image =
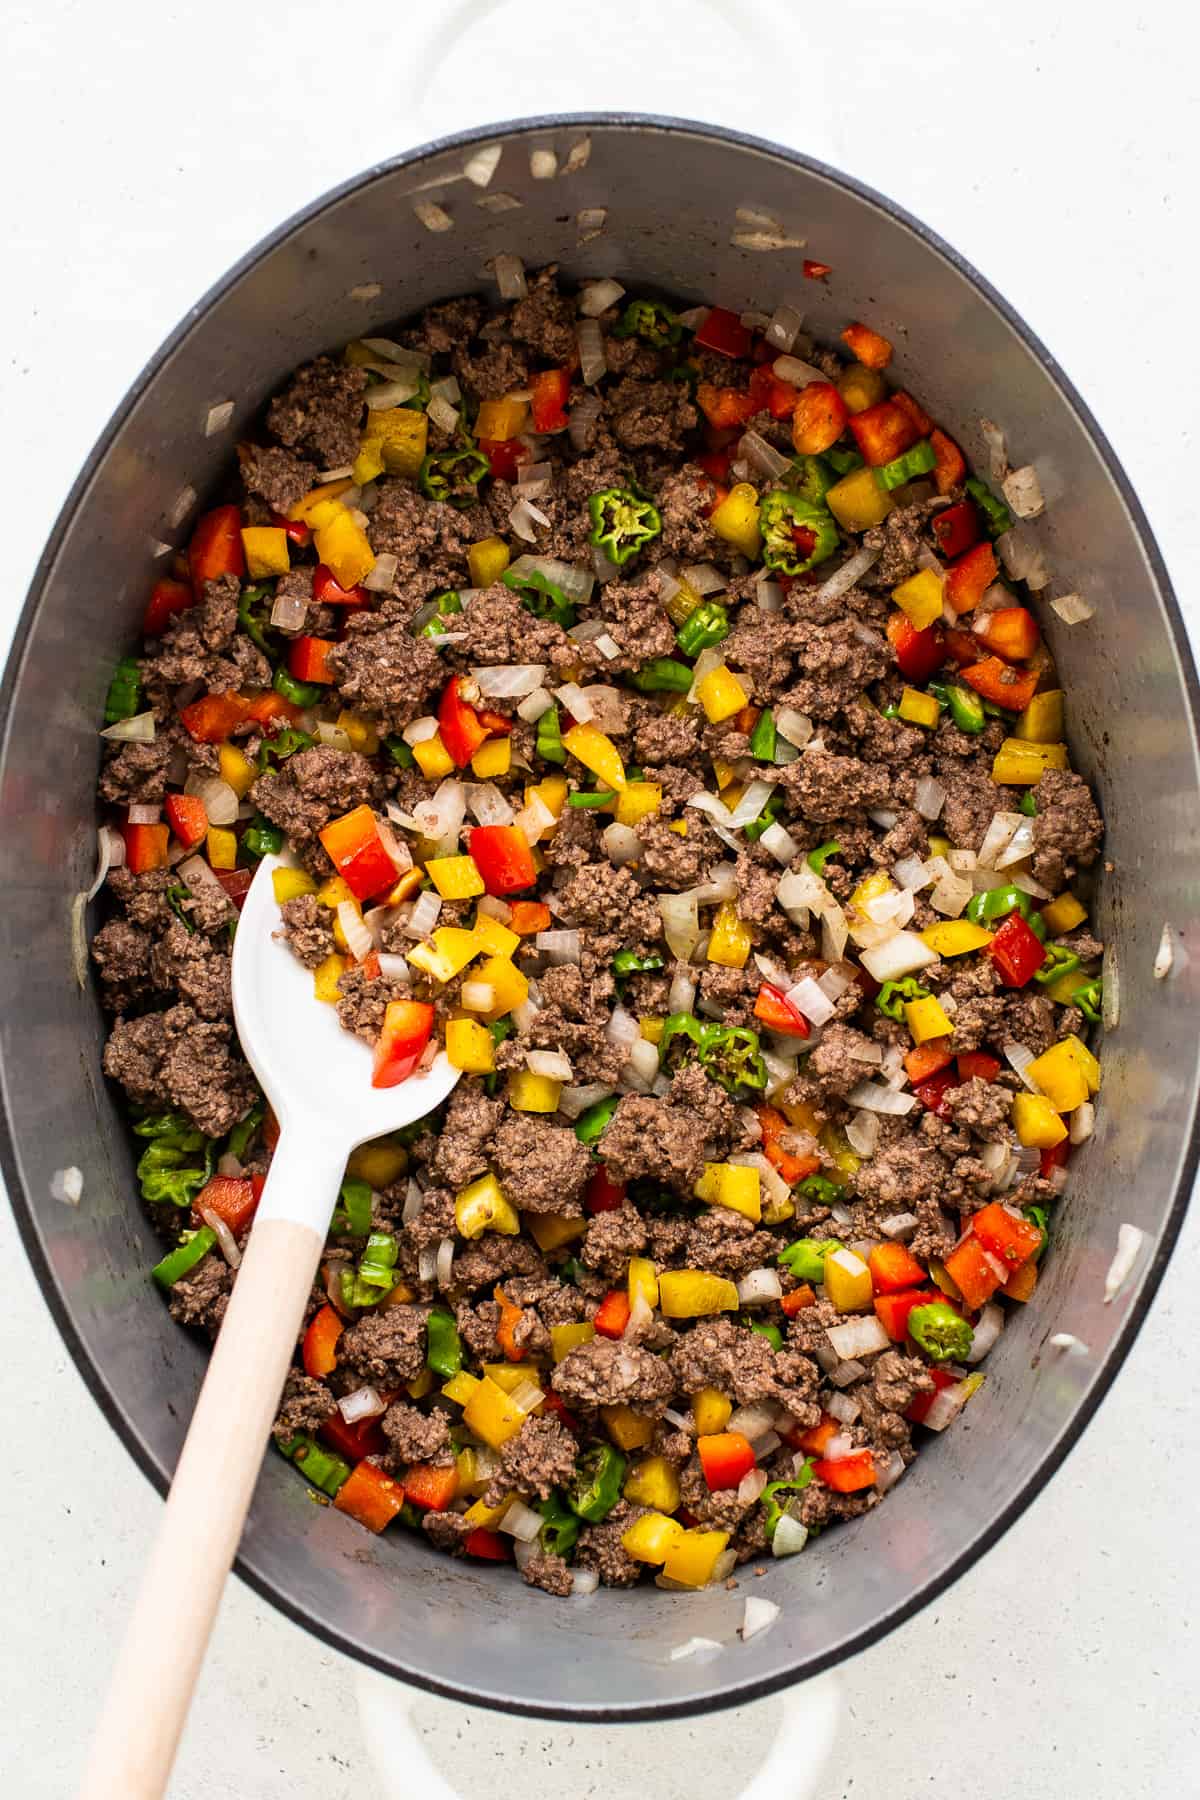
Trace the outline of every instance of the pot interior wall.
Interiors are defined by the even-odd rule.
[[[138,1205],[128,1144],[100,1072],[101,1016],[72,968],[71,901],[93,870],[98,720],[110,666],[133,638],[161,544],[180,545],[251,416],[295,364],[448,295],[493,290],[488,262],[503,250],[577,278],[614,274],[630,288],[766,311],[792,300],[819,339],[860,315],[896,341],[896,373],[985,468],[979,414],[1004,426],[1014,464],[1036,459],[1049,510],[1035,528],[1061,593],[1079,588],[1096,604],[1095,619],[1072,631],[1045,619],[1069,694],[1073,756],[1102,794],[1113,864],[1098,907],[1098,928],[1116,947],[1122,1015],[1104,1050],[1105,1095],[1096,1139],[1082,1152],[1035,1305],[1013,1313],[981,1392],[956,1426],[924,1453],[879,1514],[830,1533],[753,1585],[784,1607],[773,1629],[744,1647],[734,1637],[743,1595],[602,1592],[582,1603],[552,1604],[503,1572],[441,1558],[408,1533],[372,1541],[330,1509],[317,1507],[280,1459],[267,1457],[243,1545],[242,1571],[304,1623],[399,1674],[482,1702],[550,1713],[630,1716],[727,1702],[816,1669],[928,1597],[1016,1512],[1062,1453],[1118,1364],[1165,1258],[1190,1177],[1198,1044],[1191,975],[1156,983],[1151,970],[1164,919],[1188,932],[1195,904],[1197,785],[1192,669],[1140,516],[1053,370],[955,259],[873,199],[780,152],[693,127],[610,119],[525,125],[439,148],[373,175],[285,230],[201,306],[127,404],[68,503],[33,594],[8,674],[0,849],[7,900],[0,918],[0,1048],[9,1136],[4,1172],[57,1316],[87,1377],[141,1464],[161,1485],[174,1462],[204,1362],[200,1348],[174,1326],[145,1275],[157,1252]],[[1128,1294],[1104,1308],[1102,1282],[1123,1219],[1144,1227],[1153,1243]],[[76,1211],[50,1199],[51,1172],[73,1162],[85,1172],[84,1202]],[[730,1643],[719,1658],[669,1663],[669,1647],[695,1633]],[[490,142],[502,155],[486,188],[463,173],[467,159]],[[1046,1348],[1053,1331],[1074,1331],[1090,1354],[1064,1356]],[[531,150],[556,152],[557,177],[532,179]],[[229,429],[205,436],[209,408],[234,400]],[[834,265],[828,284],[801,278],[805,254]],[[781,249],[752,248],[766,234],[793,241]]]

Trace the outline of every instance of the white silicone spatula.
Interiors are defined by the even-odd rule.
[[[447,1096],[459,1077],[441,1053],[430,1070],[385,1090],[371,1087],[371,1048],[340,1027],[334,1008],[315,1001],[312,975],[274,934],[281,922],[270,876],[281,860],[267,856],[249,888],[236,935],[233,958],[233,1008],[241,1044],[280,1125],[280,1136],[248,1242],[181,1454],[159,1531],[119,1656],[81,1791],[83,1800],[160,1800],[166,1786],[225,1580],[235,1554],[348,1156],[357,1145],[419,1119]]]

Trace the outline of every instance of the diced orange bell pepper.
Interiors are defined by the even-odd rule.
[[[893,353],[893,347],[890,341],[862,323],[853,322],[839,334],[858,361],[872,369],[882,369],[890,363]]]
[[[817,455],[830,448],[844,432],[848,415],[845,404],[836,387],[827,382],[813,382],[799,390],[792,416],[792,434],[794,446],[799,453]]]
[[[696,389],[696,403],[712,425],[719,429],[737,428],[745,424],[761,407],[751,391],[727,387],[718,387],[708,382],[701,382]]]
[[[284,725],[294,725],[300,716],[301,709],[272,688],[257,693],[241,696],[243,712],[241,721],[254,723],[272,731]]]
[[[791,1185],[818,1171],[821,1165],[819,1156],[798,1156],[787,1150],[779,1140],[793,1129],[783,1114],[765,1104],[756,1109],[762,1132],[764,1154],[783,1179]]]
[[[498,1344],[509,1362],[517,1362],[523,1360],[527,1353],[526,1345],[516,1342],[515,1331],[523,1316],[523,1309],[509,1300],[501,1287],[497,1285],[494,1289],[493,1297],[500,1307],[500,1316],[495,1333]]]
[[[336,1348],[345,1324],[330,1304],[326,1304],[316,1313],[306,1329],[302,1345],[302,1358],[305,1370],[309,1376],[320,1379],[332,1372],[337,1366]]]
[[[245,721],[245,709],[241,696],[235,692],[221,694],[209,693],[192,702],[181,710],[181,719],[189,733],[196,741],[214,743],[223,741],[233,730]]]
[[[414,1073],[428,1044],[434,1021],[434,1008],[427,1003],[409,1000],[393,1000],[387,1006],[381,1031],[375,1046],[372,1079],[373,1088],[388,1088],[398,1085]]]
[[[370,806],[364,803],[324,826],[319,833],[320,841],[356,899],[366,901],[393,885],[397,874],[396,866],[379,831],[376,817]]]
[[[407,1496],[405,1486],[370,1461],[362,1461],[351,1473],[334,1498],[334,1506],[373,1532],[381,1533],[399,1513]]]
[[[904,1066],[911,1082],[916,1085],[924,1082],[949,1064],[952,1059],[950,1051],[942,1044],[935,1040],[916,1047],[905,1055]]]
[[[868,466],[877,467],[892,461],[915,443],[921,435],[907,414],[890,398],[848,418],[849,427],[859,450]]]
[[[1001,1284],[1001,1278],[991,1266],[983,1245],[972,1232],[944,1259],[943,1266],[962,1296],[963,1302],[969,1310],[975,1311],[983,1306]]]
[[[125,866],[134,874],[165,868],[168,864],[169,827],[165,824],[141,824],[127,823],[121,827],[125,845]]]
[[[780,1303],[781,1309],[787,1317],[792,1318],[816,1302],[815,1290],[808,1284],[803,1284],[794,1290],[782,1296]]]
[[[627,1291],[623,1289],[613,1289],[605,1296],[592,1321],[598,1335],[614,1340],[621,1338],[629,1320],[631,1307]]]
[[[212,1212],[226,1224],[236,1238],[249,1226],[257,1207],[262,1184],[261,1177],[257,1192],[252,1178],[234,1178],[217,1175],[211,1178],[199,1192],[193,1204],[193,1215],[198,1226],[201,1222],[200,1215],[201,1208]]]
[[[821,1455],[829,1443],[841,1430],[840,1423],[827,1413],[823,1413],[817,1426],[809,1428],[802,1432],[789,1434],[789,1444],[795,1436],[794,1447],[812,1455]]]
[[[326,667],[329,654],[336,646],[335,641],[307,635],[294,640],[290,645],[288,663],[289,673],[299,681],[332,685],[335,679],[334,674]]]
[[[1031,1259],[1021,1265],[1013,1274],[1001,1290],[1007,1299],[1019,1302],[1027,1302],[1032,1296],[1039,1278],[1039,1263]]]
[[[876,1245],[869,1253],[868,1262],[876,1295],[893,1294],[920,1284],[926,1280],[926,1271],[902,1243],[889,1241]]]
[[[320,563],[314,571],[312,589],[313,598],[316,603],[357,609],[369,604],[370,596],[367,590],[360,586],[342,588],[327,565]]]
[[[226,505],[212,510],[198,519],[187,552],[190,575],[197,600],[203,597],[205,583],[229,574],[239,578],[245,574],[246,566],[241,534],[242,521],[240,510],[236,505]]]
[[[458,1473],[456,1465],[452,1463],[444,1467],[427,1464],[416,1464],[408,1468],[403,1477],[404,1497],[417,1507],[427,1511],[445,1511],[458,1492]]]
[[[737,1487],[741,1480],[755,1465],[755,1455],[750,1443],[742,1433],[728,1431],[697,1438],[696,1445],[707,1485],[714,1492]]]
[[[933,422],[918,402],[906,390],[895,390],[890,397],[894,404],[900,408],[910,420],[920,437],[928,437],[933,430]]]
[[[770,368],[759,366],[754,369],[751,377],[750,392],[755,402],[755,411],[768,410],[773,418],[781,420],[791,417],[795,409],[798,391],[793,385],[776,377]]]
[[[204,839],[208,828],[207,812],[203,801],[199,796],[182,794],[168,794],[165,801],[165,809],[170,827],[181,844],[188,849],[193,848]]]
[[[1039,1248],[1042,1240],[1041,1230],[1035,1223],[1006,1209],[999,1201],[993,1201],[976,1213],[972,1220],[972,1230],[985,1249],[1013,1268],[1020,1266]]]
[[[533,429],[535,433],[552,432],[565,428],[568,422],[565,408],[570,389],[571,371],[568,366],[537,373],[531,383],[531,404]]]
[[[984,541],[976,545],[948,567],[945,584],[945,598],[952,609],[960,615],[971,610],[979,603],[987,589],[997,580],[998,566],[991,542]]]
[[[987,615],[983,628],[975,632],[994,653],[1011,662],[1026,660],[1034,655],[1041,640],[1041,634],[1032,614],[1024,607],[1014,606],[999,609]]]
[[[966,475],[966,462],[959,446],[939,429],[934,428],[930,434],[930,441],[936,458],[933,476],[937,492],[943,495],[950,493],[954,487],[962,483]]]
[[[509,922],[509,928],[520,936],[529,936],[551,928],[551,916],[548,906],[541,902],[518,900],[511,903],[511,916]]]
[[[997,657],[992,656],[963,669],[962,678],[984,698],[1010,711],[1017,712],[1023,711],[1032,699],[1039,679],[1038,670],[1018,670]]]
[[[873,1486],[876,1480],[876,1471],[873,1454],[869,1449],[864,1449],[833,1461],[819,1460],[813,1464],[813,1476],[835,1492],[851,1493]]]

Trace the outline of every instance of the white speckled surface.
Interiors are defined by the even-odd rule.
[[[426,29],[392,6],[352,14],[298,0],[286,7],[43,4],[8,9],[3,136],[8,177],[0,409],[4,421],[5,569],[0,636],[6,635],[48,528],[80,461],[146,356],[201,292],[264,231],[323,189],[431,131],[542,110],[638,108],[714,119],[799,145],[886,191],[944,235],[993,280],[1055,352],[1105,426],[1141,495],[1191,617],[1200,622],[1188,577],[1197,539],[1194,230],[1191,204],[1200,181],[1195,73],[1167,8],[1001,8],[975,0],[808,8],[776,36],[761,3],[730,21],[708,0],[693,0],[633,70],[619,37],[598,55],[588,8],[528,0],[432,8],[445,59],[428,82],[414,79]],[[1200,1377],[1193,1313],[1200,1224],[1193,1216],[1151,1318],[1111,1397],[1053,1485],[996,1549],[933,1607],[839,1673],[843,1712],[833,1755],[815,1781],[820,1800],[918,1800],[948,1791],[1039,1800],[1180,1800],[1200,1787],[1195,1697],[1200,1578],[1190,1530],[1200,1465],[1191,1395]],[[46,1316],[5,1212],[0,1212],[6,1278],[0,1356],[12,1394],[0,1512],[7,1628],[0,1639],[0,1763],[20,1800],[56,1800],[69,1792],[158,1503],[103,1424]],[[356,1715],[355,1670],[237,1588],[230,1588],[171,1792],[179,1800],[385,1800]],[[429,1749],[464,1794],[518,1780],[529,1800],[551,1795],[733,1797],[795,1695],[691,1726],[643,1727],[620,1739],[417,1701]],[[392,1776],[411,1791],[422,1783],[392,1755]],[[474,50],[461,50],[463,20],[475,25]]]

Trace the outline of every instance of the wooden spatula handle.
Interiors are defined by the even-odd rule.
[[[160,1800],[166,1786],[221,1594],[241,1533],[324,1240],[324,1231],[288,1218],[265,1217],[253,1229],[198,1400],[159,1531],[115,1668],[81,1791],[81,1800]]]

